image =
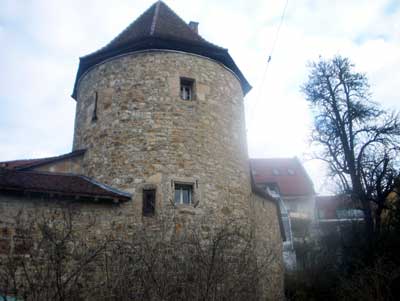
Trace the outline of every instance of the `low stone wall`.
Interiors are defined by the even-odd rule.
[[[268,273],[261,276],[265,279],[263,281],[266,300],[284,300],[284,281],[283,250],[282,240],[279,226],[278,213],[276,205],[273,201],[263,198],[255,194],[251,194],[251,199],[252,217],[255,236],[257,244],[256,247],[259,259],[264,263],[268,265],[267,269]]]
[[[9,251],[22,254],[24,250],[18,250],[15,238],[19,230],[16,221],[24,222],[34,219],[45,219],[62,220],[67,208],[73,212],[74,229],[76,235],[80,236],[85,240],[95,242],[106,239],[130,239],[139,233],[152,237],[150,233],[158,233],[155,237],[178,235],[188,233],[188,229],[197,227],[196,232],[205,237],[216,229],[217,221],[207,222],[207,218],[200,209],[185,207],[167,210],[168,214],[163,215],[152,218],[146,218],[139,216],[127,216],[123,212],[128,204],[103,203],[90,201],[56,200],[58,199],[21,195],[10,195],[0,194],[0,226],[2,235],[0,249],[3,255]],[[254,233],[255,253],[258,259],[258,278],[261,285],[260,291],[262,300],[282,300],[283,291],[282,246],[275,204],[255,195],[251,195],[250,201],[252,212],[250,219],[232,220],[243,233]],[[247,232],[252,228],[253,232]],[[128,202],[131,207],[132,202]]]

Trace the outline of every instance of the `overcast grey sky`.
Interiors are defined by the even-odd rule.
[[[329,58],[336,54],[347,56],[355,63],[358,71],[366,72],[370,81],[373,99],[387,108],[400,110],[398,86],[400,77],[400,0],[289,0],[285,18],[264,81],[263,76],[286,0],[226,0],[214,1],[164,0],[185,21],[199,21],[199,33],[209,41],[228,49],[234,59],[254,88],[245,99],[249,153],[251,157],[298,157],[303,160],[309,149],[308,140],[311,124],[311,115],[300,89],[307,77],[306,62],[318,59],[319,55]],[[154,2],[145,0],[57,0],[1,0],[0,5],[0,156],[0,161],[55,155],[70,152],[72,143],[75,103],[70,97],[78,65],[78,58],[102,47],[126,27]],[[324,184],[320,165],[312,162],[304,162],[319,192]]]

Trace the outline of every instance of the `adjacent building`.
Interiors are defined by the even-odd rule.
[[[312,233],[312,227],[315,220],[315,193],[312,181],[298,158],[275,158],[251,159],[251,167],[255,182],[259,187],[271,195],[279,201],[281,205],[280,210],[286,234],[287,240],[284,244],[284,257],[286,266],[288,270],[296,269],[297,261],[301,260],[300,252],[303,248],[304,244],[311,240]]]

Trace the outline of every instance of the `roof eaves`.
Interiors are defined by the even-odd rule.
[[[234,73],[237,76],[242,88],[244,95],[246,95],[252,88],[240,70],[231,57],[226,49],[221,48],[203,43],[194,41],[179,41],[168,38],[153,37],[149,37],[141,38],[122,47],[122,46],[116,49],[106,49],[102,52],[98,52],[94,53],[89,56],[80,59],[80,62],[76,77],[72,95],[71,95],[73,99],[77,100],[77,91],[80,80],[91,68],[111,59],[119,56],[151,49],[166,50],[187,52],[207,57],[221,63]]]
[[[96,199],[111,200],[115,201],[116,200],[122,200],[126,201],[126,199],[124,198],[120,198],[114,197],[110,195],[91,193],[93,194],[77,192],[70,192],[48,189],[36,189],[32,188],[26,189],[22,189],[18,187],[8,187],[2,186],[4,187],[0,187],[0,191],[17,191],[28,194],[31,193],[36,193],[48,195],[53,196],[60,196],[79,199],[80,198],[88,198],[96,200]]]
[[[47,188],[40,189],[19,187],[20,186],[4,186],[0,187],[0,191],[3,190],[11,190],[25,192],[38,192],[54,194],[58,194],[66,196],[83,196],[96,198],[115,199],[126,201],[130,200],[132,198],[133,194],[121,191],[105,184],[99,182],[93,179],[86,176],[72,173],[58,173],[52,172],[36,171],[6,170],[0,169],[0,172],[9,173],[16,173],[38,175],[49,175],[65,177],[77,177],[82,179],[110,193],[110,194],[97,193],[73,192],[66,191]]]
[[[78,175],[78,176],[103,189],[113,193],[127,198],[131,198],[133,195],[133,194],[121,191],[105,184],[99,182],[93,179],[83,175]]]

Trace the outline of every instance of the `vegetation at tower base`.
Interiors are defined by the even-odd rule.
[[[79,211],[65,208],[56,210],[52,209],[45,213],[41,210],[34,214],[21,211],[15,218],[14,224],[13,246],[9,252],[0,256],[0,285],[1,295],[14,297],[21,300],[266,300],[266,284],[274,282],[269,272],[269,266],[277,260],[271,248],[263,249],[255,239],[254,230],[242,221],[230,221],[219,226],[211,225],[205,222],[200,224],[185,224],[179,219],[160,220],[150,227],[135,228],[129,236],[119,236],[112,232],[105,234],[96,232],[97,223],[95,215],[84,224],[80,223]],[[275,300],[281,296],[267,295]]]
[[[397,185],[391,199],[390,209],[385,216],[382,223],[380,236],[371,243],[366,240],[364,228],[357,222],[349,223],[340,231],[333,231],[327,235],[321,237],[304,248],[305,258],[305,264],[303,268],[288,276],[286,280],[286,296],[288,300],[397,300],[400,295],[400,260],[399,256],[400,248],[400,201],[398,193],[400,186]]]
[[[351,194],[353,202],[359,205],[364,212],[367,240],[372,241],[375,235],[379,235],[381,224],[381,216],[388,196],[393,190],[400,162],[400,123],[399,116],[393,112],[387,112],[380,108],[378,104],[372,101],[368,82],[365,74],[354,71],[354,65],[346,58],[337,56],[329,60],[321,59],[317,62],[311,63],[309,77],[302,89],[314,112],[314,130],[311,138],[313,143],[317,144],[320,150],[314,157],[328,163],[331,178],[336,180],[340,190]]]

